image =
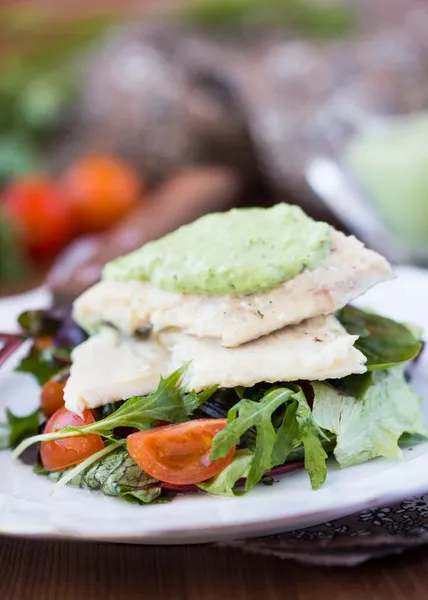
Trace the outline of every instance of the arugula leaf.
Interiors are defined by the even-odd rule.
[[[23,358],[16,368],[15,371],[32,374],[36,378],[40,386],[42,386],[53,376],[60,372],[65,366],[55,361],[54,356],[54,351],[51,349],[40,349],[34,344],[33,344],[27,356]]]
[[[291,436],[291,441],[295,447],[302,443],[304,450],[304,460],[305,468],[308,472],[313,489],[318,489],[324,483],[327,473],[326,462],[327,456],[322,443],[320,437],[327,438],[316,424],[313,417],[312,412],[308,404],[303,390],[299,388],[294,397],[297,402],[297,406],[295,412],[295,419],[298,425],[288,425]],[[276,466],[284,463],[287,456],[280,462],[273,462],[272,466]],[[289,444],[286,444],[285,450],[289,452]],[[276,451],[280,452],[278,446]],[[286,414],[283,423],[286,421]]]
[[[360,336],[354,346],[366,356],[367,360],[366,366],[369,370],[380,369],[386,369],[414,359],[420,352],[422,344],[415,336],[415,332],[404,325],[387,318],[348,305],[338,313],[338,319],[350,334]]]
[[[336,436],[329,432],[323,430],[324,438],[320,440],[323,448],[327,455],[332,454],[334,449],[336,445]],[[302,442],[297,447],[292,450],[285,461],[285,465],[287,463],[299,461],[304,461],[305,456],[305,452],[304,447]]]
[[[402,366],[386,370],[377,370],[372,373],[372,383],[361,396],[353,397],[344,394],[327,383],[319,382],[311,382],[315,393],[313,412],[313,416],[318,426],[335,434],[337,438],[334,454],[341,467],[345,467],[367,461],[377,456],[400,457],[401,451],[398,445],[403,433],[427,436],[428,432],[420,410],[420,399],[404,379]]]
[[[259,402],[245,399],[241,400],[228,412],[228,425],[214,437],[212,449],[211,460],[226,456],[230,449],[239,442],[241,438],[248,429],[254,427],[256,431],[256,440],[252,459],[245,486],[247,491],[253,487],[263,476],[266,471],[279,464],[283,463],[292,449],[302,443],[305,450],[305,465],[310,477],[312,486],[315,490],[324,482],[326,475],[326,469],[325,460],[327,456],[319,438],[322,433],[313,421],[312,414],[303,392],[299,386],[293,386],[293,388],[277,388],[267,393]],[[287,408],[281,425],[276,432],[272,422],[273,414],[280,406],[290,404]]]
[[[37,434],[40,422],[40,416],[41,412],[39,408],[32,413],[22,417],[15,416],[10,409],[6,408],[6,423],[0,423],[0,450],[16,447],[20,442],[26,438]]]
[[[90,466],[68,482],[72,486],[99,491],[105,495],[120,497],[129,502],[141,504],[148,504],[159,499],[163,491],[156,480],[147,475],[133,460],[126,448],[120,447]],[[50,473],[49,477],[52,481],[59,482],[70,470]]]
[[[295,447],[299,446],[300,438],[299,424],[296,417],[298,406],[297,400],[293,400],[287,409],[285,413],[283,421],[277,432],[276,438],[272,453],[272,466],[282,465]]]
[[[201,403],[205,402],[215,390],[216,385],[198,394],[194,392],[187,392],[178,386],[187,367],[186,365],[172,374],[167,379],[161,378],[158,388],[154,393],[148,396],[139,396],[128,399],[114,412],[99,421],[80,427],[67,427],[55,433],[37,435],[25,441],[16,448],[14,456],[18,457],[31,444],[42,441],[49,441],[86,434],[95,433],[111,439],[114,429],[120,427],[128,427],[143,430],[154,426],[157,421],[166,421],[172,423],[187,421],[191,415]]]
[[[253,456],[251,452],[245,448],[241,450],[237,450],[232,461],[224,470],[214,477],[197,485],[198,487],[209,494],[232,496],[237,495],[234,490],[237,481],[247,477],[249,472]]]
[[[81,433],[97,433],[103,435],[110,435],[116,427],[129,427],[143,430],[151,427],[158,421],[166,421],[172,423],[187,421],[199,405],[206,401],[215,390],[216,385],[198,394],[193,391],[187,393],[178,385],[188,365],[186,365],[165,379],[161,377],[158,388],[152,395],[132,397],[122,404],[115,412],[101,420],[92,424],[76,428],[67,428],[68,431],[77,431]]]
[[[272,415],[275,410],[290,399],[293,394],[293,390],[281,388],[268,393],[260,402],[244,399],[238,402],[228,413],[228,425],[214,437],[212,448],[211,460],[226,456],[232,447],[238,444],[244,433],[252,427],[256,428],[257,437],[252,460],[246,483],[246,490],[250,489],[260,480],[264,473],[270,469],[273,448],[276,436],[272,421]]]

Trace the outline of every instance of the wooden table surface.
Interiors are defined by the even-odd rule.
[[[154,547],[70,542],[66,541],[57,542],[0,538],[0,600],[91,600],[95,599],[110,600],[156,599],[169,600],[209,600],[213,599],[236,600],[343,600],[425,600],[428,596],[428,551],[422,549],[399,556],[375,561],[353,568],[333,568],[309,567],[290,561],[246,554],[240,551],[206,546]]]

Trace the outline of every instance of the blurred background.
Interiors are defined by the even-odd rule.
[[[7,294],[47,282],[59,299],[70,300],[98,279],[101,267],[107,261],[204,214],[234,206],[268,205],[283,201],[299,204],[311,215],[357,235],[393,261],[427,265],[428,259],[428,3],[424,0],[202,0],[80,1],[0,1],[0,293]]]

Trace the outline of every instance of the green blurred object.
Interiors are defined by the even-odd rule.
[[[428,257],[428,112],[415,115],[394,118],[368,132],[360,134],[350,145],[347,152],[347,160],[354,176],[388,226],[407,246],[418,254]]]
[[[349,3],[339,0],[188,0],[183,12],[184,18],[190,22],[206,26],[215,26],[251,24],[286,27],[312,37],[329,38],[344,35],[351,31],[354,23],[353,14]]]
[[[10,179],[17,178],[27,173],[31,173],[38,172],[43,170],[43,162],[34,142],[19,133],[10,132],[5,135],[0,135],[0,186],[5,183]]]
[[[23,173],[38,170],[44,166],[41,159],[45,143],[67,104],[71,102],[76,92],[74,58],[82,53],[116,21],[117,11],[106,10],[101,13],[67,18],[50,10],[25,2],[0,7],[0,37],[2,44],[0,59],[0,186]]]
[[[5,216],[0,209],[0,283],[11,282],[17,282],[24,278],[28,273],[28,266],[23,255],[18,234],[15,230],[12,224]]]

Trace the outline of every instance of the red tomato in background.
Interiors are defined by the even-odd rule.
[[[177,484],[195,484],[206,480],[221,472],[232,460],[235,450],[235,446],[231,449],[227,456],[213,461],[209,459],[213,439],[218,432],[226,427],[228,419],[201,419],[178,424],[163,426],[131,434],[127,439],[129,453],[142,470],[154,478],[166,483]]]
[[[62,178],[62,184],[64,192],[69,199],[74,220],[80,232],[99,231],[106,229],[112,226],[138,204],[142,190],[142,183],[138,175],[129,165],[117,158],[106,156],[86,156],[77,161],[66,170]]]
[[[35,260],[50,258],[63,248],[71,239],[73,235],[72,221],[68,204],[56,183],[47,177],[41,176],[32,176],[13,182],[3,193],[1,199],[2,208],[6,216],[10,218],[22,239],[22,242],[28,256]]]
[[[41,443],[40,452],[43,465],[50,471],[56,471],[65,469],[81,462],[104,448],[104,443],[101,436],[94,434],[89,434]],[[84,410],[83,418],[63,407],[54,413],[47,423],[44,433],[53,433],[67,426],[74,426],[78,427],[96,422],[90,410]]]

